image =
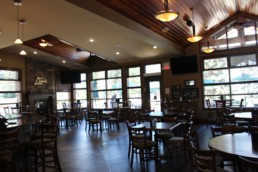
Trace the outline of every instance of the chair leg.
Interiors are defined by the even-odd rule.
[[[132,152],[131,161],[131,167],[132,167],[134,155],[134,151],[136,151],[134,149],[136,148],[132,148]]]

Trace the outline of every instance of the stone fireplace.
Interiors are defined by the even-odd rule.
[[[29,100],[31,104],[34,108],[35,113],[41,114],[45,114],[49,112],[53,112],[53,111],[55,96],[54,94],[32,94],[34,95],[29,95]]]

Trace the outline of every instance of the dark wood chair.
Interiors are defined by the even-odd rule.
[[[17,128],[12,130],[6,129],[1,129],[0,132],[0,171],[4,170],[3,171],[3,172],[8,171],[18,171],[16,164],[16,154],[17,136],[20,130]]]
[[[119,113],[120,115],[119,109],[114,109],[114,111],[112,115],[108,120],[107,118],[108,124],[108,129],[110,130],[114,124],[116,124],[118,131],[120,129],[119,122]]]
[[[196,164],[196,171],[203,172],[209,171],[214,172],[226,172],[226,170],[222,169],[218,167],[217,167],[216,163],[215,152],[212,150],[201,150],[196,147],[193,143],[190,143],[190,146],[193,154],[194,160]]]
[[[214,137],[219,136],[225,134],[230,134],[234,133],[235,127],[236,126],[223,126],[225,127],[220,127],[214,128],[216,127],[209,127],[211,128],[212,136]]]
[[[97,128],[97,132],[100,127],[100,132],[102,132],[102,124],[101,115],[94,111],[90,111],[87,113],[88,117],[87,116],[89,123],[89,131],[92,129],[93,132],[95,129],[95,125]]]
[[[10,114],[9,107],[4,107],[4,110],[5,114]]]
[[[208,113],[208,122],[210,122],[212,118],[211,117],[211,106],[210,101],[208,98],[206,101],[206,105]]]
[[[244,100],[243,97],[240,101],[239,106],[230,106],[230,111],[231,113],[238,112],[242,112],[243,110],[243,104]]]
[[[152,159],[155,159],[155,155],[156,155],[154,147],[155,147],[155,142],[148,139],[147,133],[145,127],[133,128],[129,125],[128,124],[129,138],[131,139],[132,147],[131,166],[132,167],[133,162],[134,158],[134,154],[139,154],[141,163],[146,162],[147,170],[148,172],[148,161]],[[154,150],[154,154],[153,152]]]
[[[47,122],[43,122],[40,126],[41,130],[40,137],[34,140],[30,141],[27,145],[27,155],[30,155],[29,150],[33,150],[34,163],[34,167],[36,170],[41,167],[42,168],[42,172],[49,171],[46,169],[55,169],[55,170],[60,172],[62,171],[59,159],[57,145],[57,134],[58,120],[55,116],[51,116]]]
[[[218,125],[222,125],[223,123],[223,116],[225,112],[226,114],[226,101],[222,100],[217,100],[215,101],[216,103],[216,124]]]
[[[247,159],[243,157],[239,156],[238,158],[239,170],[241,172],[253,172],[258,171],[258,162],[256,158],[256,161],[255,161],[251,159]]]

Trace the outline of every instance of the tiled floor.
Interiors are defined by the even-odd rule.
[[[89,133],[85,131],[85,122],[77,127],[63,128],[60,129],[60,134],[58,137],[58,143],[59,155],[61,163],[62,169],[65,172],[139,172],[147,170],[140,167],[139,159],[135,159],[132,168],[130,166],[130,161],[127,156],[128,150],[128,136],[127,129],[125,123],[120,123],[120,127],[121,127],[119,131],[115,128],[110,131],[104,129],[102,133],[96,131]],[[178,152],[176,158],[168,162],[166,160],[162,160],[159,170],[161,172],[174,171],[183,172],[190,171],[190,160],[184,161],[183,152]],[[197,130],[200,137],[200,147],[203,149],[208,149],[208,141],[212,136],[208,125],[203,124],[195,127]],[[149,161],[149,171],[151,172],[155,171],[154,161]]]

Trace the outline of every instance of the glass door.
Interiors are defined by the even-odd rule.
[[[158,80],[145,80],[147,81],[146,84],[147,89],[146,87],[147,94],[146,94],[148,102],[149,108],[151,110],[155,110],[153,111],[160,112],[161,110],[161,93],[160,89],[161,87],[160,80],[156,79]]]

